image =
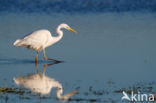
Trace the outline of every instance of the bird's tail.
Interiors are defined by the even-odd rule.
[[[13,45],[15,46],[19,46],[19,44],[21,41],[21,39],[17,39],[14,43]]]

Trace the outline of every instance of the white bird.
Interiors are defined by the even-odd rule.
[[[77,92],[76,90],[73,91],[62,96],[61,94],[63,93],[63,88],[61,84],[57,81],[56,80],[46,76],[45,74],[37,73],[35,74],[31,74],[27,76],[23,76],[17,77],[14,78],[14,82],[18,85],[24,86],[25,88],[29,89],[33,92],[43,95],[45,95],[49,94],[52,88],[57,88],[56,95],[59,100],[68,100],[71,96]]]
[[[57,81],[56,80],[45,75],[46,70],[47,66],[52,66],[50,65],[58,64],[54,62],[55,63],[48,64],[44,64],[43,71],[44,69],[43,73],[39,73],[39,69],[37,63],[35,65],[37,71],[38,72],[34,74],[30,74],[26,76],[24,76],[14,77],[13,79],[16,84],[24,87],[31,90],[33,92],[38,94],[45,95],[49,94],[51,92],[52,88],[57,88],[56,95],[59,100],[67,100],[78,91],[76,90],[75,90],[62,96],[63,90],[62,84]]]
[[[37,51],[36,55],[36,59],[35,60],[37,63],[38,53],[43,50],[43,55],[45,60],[52,60],[56,61],[56,60],[48,58],[47,57],[45,53],[45,48],[50,46],[54,44],[60,40],[61,40],[61,39],[63,36],[63,31],[60,29],[64,29],[63,28],[71,31],[75,33],[78,33],[66,24],[61,24],[57,27],[56,31],[58,34],[58,36],[52,36],[49,30],[44,30],[46,29],[40,30],[34,31],[34,32],[23,38],[19,39],[16,40],[13,45],[16,46],[17,46],[30,49],[35,50]]]

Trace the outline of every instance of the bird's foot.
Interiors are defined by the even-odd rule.
[[[48,60],[54,61],[54,62],[58,63],[62,62],[54,59],[47,58],[49,59]]]
[[[53,61],[57,63],[58,63],[62,62],[60,61],[53,59],[45,57],[44,56],[44,60],[49,60]]]

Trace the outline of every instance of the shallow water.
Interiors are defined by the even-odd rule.
[[[96,14],[68,15],[59,14],[49,15],[44,14],[42,15],[35,13],[30,14],[0,13],[0,28],[1,26],[0,35],[1,35],[0,42],[0,67],[1,71],[0,75],[1,87],[10,88],[14,88],[18,91],[21,87],[16,85],[13,80],[14,77],[25,76],[29,74],[36,73],[35,62],[35,51],[33,51],[13,46],[13,42],[17,39],[37,29],[47,29],[51,31],[54,36],[57,25],[63,22],[68,24],[79,33],[76,35],[71,32],[64,30],[64,36],[62,40],[56,44],[46,49],[47,57],[59,60],[64,62],[53,65],[46,68],[46,75],[58,81],[62,84],[64,90],[63,95],[76,89],[80,92],[72,96],[69,102],[73,103],[78,102],[110,102],[121,103],[122,92],[117,92],[124,88],[128,91],[130,87],[141,87],[140,92],[144,93],[152,87],[151,91],[148,93],[155,93],[156,83],[155,78],[156,67],[155,63],[156,59],[156,50],[155,46],[156,40],[156,21],[155,23],[156,18],[155,14],[133,13],[112,13]],[[53,102],[57,103],[62,101],[57,100],[55,95],[56,89],[52,89],[51,93],[43,97],[31,92],[29,90],[22,87],[24,94],[17,92],[1,92],[0,97],[0,103],[10,103],[15,102],[25,103],[29,102],[32,103],[36,102],[47,103]],[[40,72],[43,72],[43,65],[51,62],[47,61],[43,61],[42,52],[40,52],[38,66]]]

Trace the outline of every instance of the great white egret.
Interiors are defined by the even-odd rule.
[[[30,75],[24,76],[14,77],[13,79],[16,84],[24,87],[31,90],[33,92],[38,94],[45,95],[49,94],[51,92],[52,88],[57,88],[56,93],[57,98],[60,100],[67,100],[78,91],[76,90],[75,90],[62,96],[63,91],[63,87],[61,83],[57,81],[53,78],[49,77],[45,75],[46,67],[57,63],[52,63],[50,64],[44,64],[44,68],[42,69],[44,69],[43,73],[39,73],[38,67],[37,64],[35,65],[37,70],[37,73],[33,74],[28,74]]]
[[[56,60],[48,58],[47,57],[45,53],[45,48],[54,44],[60,40],[61,40],[61,39],[63,36],[63,31],[60,29],[64,29],[63,28],[71,31],[75,33],[78,33],[66,24],[61,24],[57,27],[56,31],[58,34],[59,35],[55,37],[51,35],[50,31],[48,30],[42,29],[44,30],[39,30],[35,31],[27,36],[23,38],[19,39],[18,39],[14,42],[14,46],[17,46],[30,49],[35,50],[37,51],[36,56],[35,62],[36,61],[37,63],[38,54],[42,49],[43,51],[43,55],[45,60],[52,60],[56,61]]]
[[[26,88],[31,90],[32,92],[37,93],[42,95],[46,95],[50,93],[52,88],[57,88],[56,95],[58,99],[63,100],[68,100],[71,96],[77,92],[76,90],[73,91],[62,96],[63,90],[63,88],[61,84],[57,81],[56,80],[45,75],[40,73],[35,73],[37,74],[31,74],[27,76],[24,76],[14,77],[14,82],[18,85],[20,85]]]
[[[48,77],[47,76],[43,74],[38,73],[36,74],[31,74],[27,76],[14,77],[14,82],[18,85],[24,86],[26,88],[31,90],[32,92],[37,93],[42,95],[46,95],[50,93],[52,88],[57,88],[56,94],[57,98],[61,100],[65,100],[69,99],[72,95],[76,93],[77,91],[75,90],[62,96],[61,94],[63,93],[63,88],[61,84],[59,82],[52,78]]]

